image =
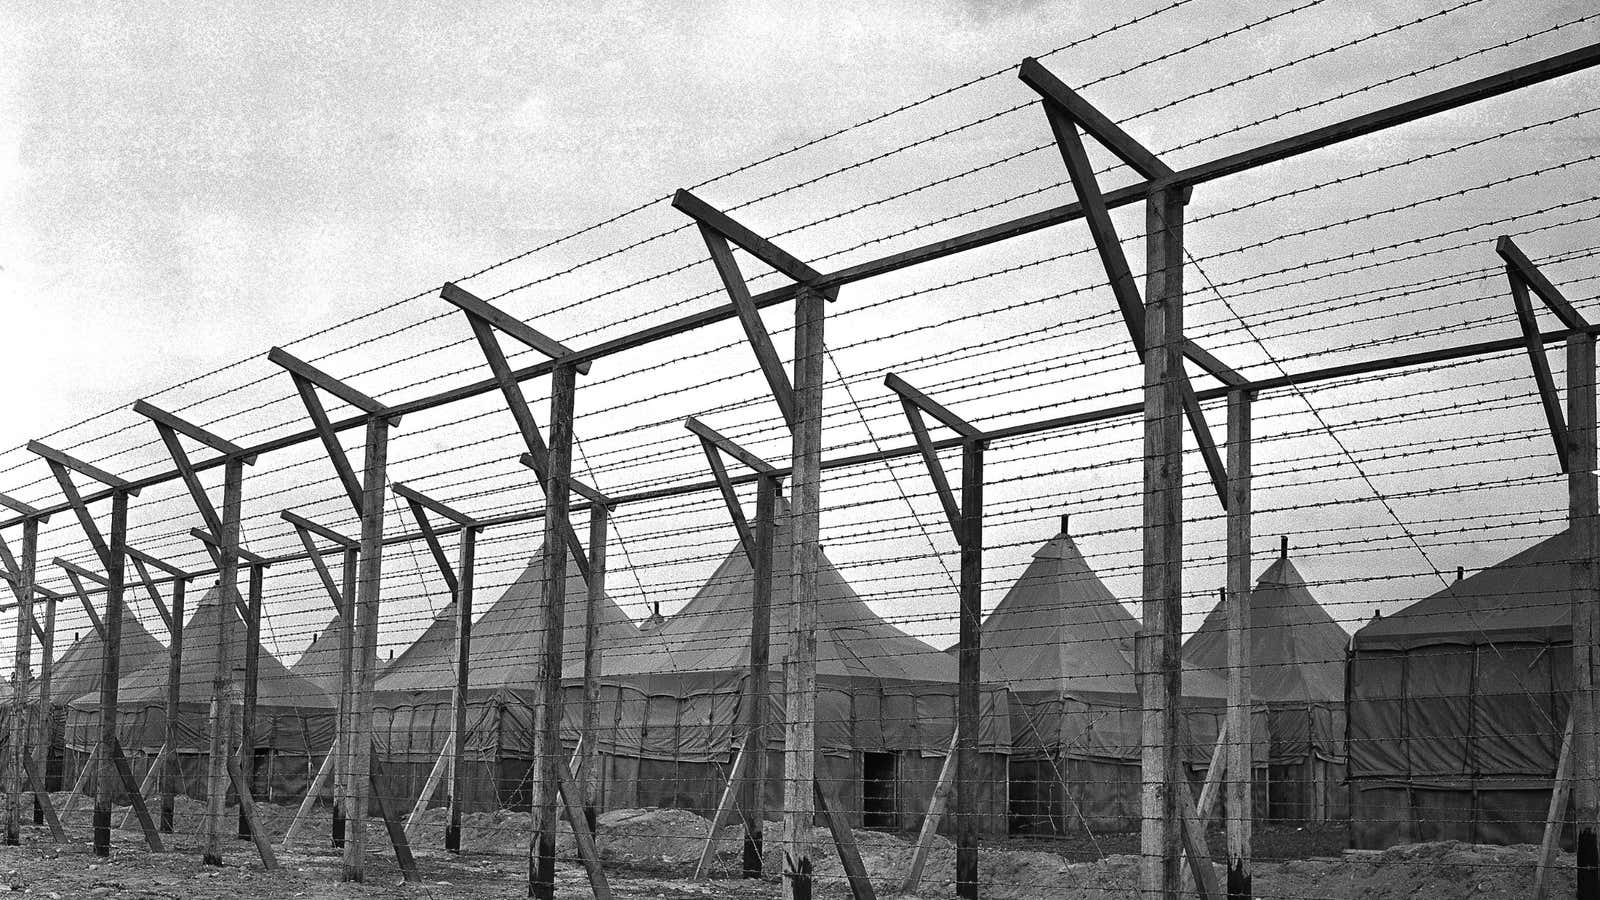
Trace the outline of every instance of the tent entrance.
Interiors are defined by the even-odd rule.
[[[862,796],[863,800],[862,823],[864,828],[892,829],[898,827],[898,817],[896,813],[896,756],[892,753],[881,753],[865,752],[863,756],[862,783]]]

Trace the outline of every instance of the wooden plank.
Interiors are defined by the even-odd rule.
[[[309,532],[337,545],[342,548],[355,548],[361,546],[358,540],[347,536],[334,529],[322,525],[297,514],[289,510],[284,510],[279,513],[281,518],[292,525],[297,529]]]
[[[1566,808],[1571,795],[1573,761],[1571,752],[1575,717],[1569,712],[1561,745],[1543,832],[1538,859],[1536,863],[1532,900],[1545,900],[1549,893],[1551,872],[1555,864],[1555,858],[1560,849],[1560,837],[1564,825]]]
[[[21,562],[13,559],[7,547],[5,565],[17,573],[16,594],[18,601],[14,643],[11,714],[5,781],[6,798],[4,843],[13,846],[20,845],[25,779],[24,768],[27,756],[29,714],[28,701],[32,679],[31,671],[32,605],[37,559],[38,519],[24,521]],[[41,708],[41,715],[47,715],[47,708]]]
[[[1526,285],[1508,268],[1508,275],[1517,317],[1532,368],[1543,411],[1554,443],[1561,470],[1569,473],[1569,451],[1566,425],[1543,344],[1539,337]]]
[[[600,697],[604,663],[602,648],[602,610],[606,602],[607,552],[609,525],[609,510],[604,504],[591,508],[589,524],[589,574],[586,583],[583,660],[583,686],[580,742],[575,762],[580,801],[590,830],[597,828],[601,758],[600,747]]]
[[[88,755],[68,792],[68,796],[58,819],[63,827],[69,824],[77,809],[79,798],[85,795],[85,790],[91,775],[97,768],[103,749],[97,740]]]
[[[1249,384],[1249,380],[1188,338],[1184,339],[1183,350],[1185,357],[1199,366],[1217,380],[1230,387],[1244,387]]]
[[[1600,726],[1600,692],[1595,668],[1597,635],[1596,597],[1600,597],[1600,571],[1594,559],[1597,537],[1596,515],[1600,515],[1600,499],[1596,490],[1595,337],[1587,335],[1570,339],[1567,344],[1567,432],[1569,523],[1577,547],[1582,549],[1570,563],[1573,667],[1572,704],[1574,718],[1573,769],[1577,871],[1577,897],[1584,900],[1600,899],[1600,747],[1596,746],[1596,731]]]
[[[310,532],[297,526],[296,532],[307,552],[308,557],[335,609],[337,615],[343,616],[346,603],[344,595],[340,587],[335,581],[331,572],[328,568],[321,552],[315,545]]]
[[[245,618],[244,674],[243,697],[241,712],[240,744],[237,753],[238,765],[246,785],[254,784],[255,724],[258,690],[261,618],[262,614],[264,570],[259,567],[249,567],[248,574],[247,614]],[[254,824],[246,814],[245,804],[241,802],[238,823],[238,837],[245,839],[253,837]]]
[[[273,564],[275,560],[255,553],[241,546],[235,546],[233,551],[238,560],[251,566],[268,567]],[[190,536],[196,538],[213,550],[221,550],[222,544],[217,538],[203,529],[194,528],[190,530]],[[211,573],[196,573],[197,577],[201,574],[213,574]]]
[[[58,558],[52,561],[65,570],[73,586],[75,595],[79,600],[88,617],[95,632],[103,642],[107,634],[105,623],[101,616],[95,609],[90,599],[88,591],[80,579],[87,571],[77,567],[68,568],[64,561]]]
[[[47,523],[50,518],[49,514],[33,506],[4,493],[0,493],[0,505],[10,509],[21,514],[24,518]]]
[[[45,598],[45,612],[43,629],[39,636],[41,643],[41,659],[36,701],[40,710],[50,709],[54,664],[54,639],[56,612],[60,597],[52,591],[38,590],[39,594]],[[47,770],[48,759],[52,736],[52,725],[49,716],[36,716],[38,730],[34,742],[33,770],[42,783],[43,777]],[[35,821],[37,825],[42,817],[48,820],[54,813],[48,809],[49,805],[48,794],[43,797],[35,797]],[[58,822],[52,828],[58,842],[64,841]]]
[[[1225,719],[1219,730],[1208,765],[1200,796],[1196,804],[1199,820],[1203,828],[1209,827],[1210,823],[1214,816],[1224,785],[1224,779],[1228,775],[1229,721]]]
[[[760,474],[774,474],[779,470],[775,467],[693,416],[688,416],[683,423],[688,430],[753,471]]]
[[[456,597],[456,653],[451,726],[452,756],[451,760],[448,821],[445,836],[445,849],[451,852],[461,852],[461,823],[468,786],[468,773],[465,763],[465,753],[470,680],[473,613],[476,528],[468,528],[462,532],[459,548],[458,567],[460,575]]]
[[[225,456],[238,457],[245,465],[254,465],[257,455],[209,430],[163,410],[142,399],[133,404],[133,411],[150,419],[158,425],[185,435],[221,453]]]
[[[156,796],[154,791],[160,778],[161,770],[170,754],[167,744],[163,743],[144,775],[137,785],[137,794],[143,798],[152,798]],[[130,805],[116,825],[117,830],[126,829],[135,817],[135,809]],[[162,830],[158,824],[158,830]]]
[[[953,730],[949,749],[942,765],[916,842],[914,851],[902,889],[903,894],[915,894],[919,889],[923,871],[941,820],[944,815],[953,788],[957,746],[959,731]]]
[[[1182,253],[1182,204],[1175,194],[1153,198],[1147,208],[1146,317],[1149,344],[1145,353],[1145,426],[1143,460],[1143,547],[1142,626],[1139,642],[1139,690],[1142,697],[1140,891],[1148,896],[1175,896],[1182,888],[1181,864],[1184,829],[1181,808],[1187,805],[1187,782],[1182,773],[1179,740],[1181,732],[1181,649],[1183,536],[1181,346],[1183,332]]]
[[[119,753],[117,723],[121,655],[122,611],[125,588],[125,549],[127,531],[128,497],[125,492],[113,496],[109,533],[108,580],[101,636],[104,644],[100,670],[100,743],[105,747],[96,776],[96,789],[93,819],[93,852],[97,857],[108,858],[111,853],[111,821],[118,779],[127,766]],[[151,849],[159,849],[160,843],[152,823],[146,831]],[[125,779],[127,789],[136,790],[137,785],[129,772]],[[142,823],[148,820],[147,811],[141,818]],[[136,809],[142,805],[142,799],[135,804]]]
[[[294,382],[296,388],[339,480],[357,515],[361,514],[361,484],[331,422],[313,383],[296,375]]]
[[[564,801],[567,815],[572,827],[579,858],[586,870],[594,900],[611,900],[612,896],[595,841],[582,807],[578,790],[564,761],[556,759],[557,792]]]
[[[230,754],[226,761],[227,772],[239,801],[240,814],[248,824],[249,835],[256,847],[264,869],[271,872],[279,868],[267,831],[261,827],[255,806],[249,779],[240,766],[237,758]]]
[[[65,843],[67,839],[61,821],[55,812],[49,792],[45,788],[45,784],[34,762],[30,757],[24,756],[22,763],[35,800],[36,807],[50,829],[53,841],[57,843]]]
[[[1253,762],[1253,723],[1252,660],[1250,651],[1252,542],[1253,396],[1247,389],[1229,393],[1227,426],[1228,486],[1226,533],[1227,670],[1228,692],[1226,771],[1227,890],[1231,899],[1247,900],[1252,896]]]
[[[1203,900],[1222,900],[1223,896],[1220,882],[1215,872],[1207,845],[1204,827],[1191,799],[1186,785],[1182,785],[1183,795],[1179,798],[1183,852],[1195,881],[1195,893]]]
[[[702,437],[701,444],[708,463],[743,549],[754,567],[756,551],[753,534],[744,514],[741,502],[731,482],[717,446]]]
[[[521,343],[544,354],[554,360],[560,361],[574,354],[571,349],[453,283],[446,283],[441,290],[441,298],[460,309],[470,317],[480,320]],[[592,362],[583,359],[572,364],[577,371],[586,374],[590,371]]]
[[[354,599],[349,712],[350,727],[347,736],[347,791],[349,799],[341,874],[341,881],[362,882],[365,874],[366,822],[372,774],[373,695],[377,673],[377,645],[381,596],[382,549],[389,423],[376,419],[366,429],[358,580]]]
[[[178,745],[182,674],[182,657],[185,638],[185,621],[186,581],[178,580],[172,586],[172,625],[169,635],[167,681],[165,688],[165,720],[163,730],[163,747],[173,748]],[[160,830],[171,834],[174,827],[175,806],[180,770],[175,753],[169,753],[160,783]]]
[[[750,774],[741,787],[739,806],[743,823],[742,877],[762,878],[764,863],[764,832],[770,734],[768,721],[771,615],[774,581],[773,565],[778,484],[778,476],[766,476],[758,480],[755,523],[756,558],[752,575],[752,604],[746,719],[748,733],[752,736],[754,753],[749,765]]]
[[[174,627],[171,614],[155,583],[150,574],[147,566],[141,555],[137,556],[130,552],[127,557],[133,562],[135,570],[140,582],[145,589],[169,634]]]
[[[183,482],[197,510],[205,521],[207,530],[214,535],[221,531],[221,519],[214,507],[193,463],[173,430],[158,424],[157,431],[167,448],[175,467],[175,473]]]
[[[1043,97],[1047,104],[1054,104],[1100,143],[1147,180],[1156,180],[1171,177],[1174,171],[1135,139],[1059,79],[1035,58],[1029,56],[1023,60],[1018,73],[1019,79]]]
[[[561,367],[552,375],[550,432],[542,561],[542,599],[539,618],[541,656],[536,667],[534,748],[530,784],[529,896],[541,900],[553,900],[555,888],[555,856],[559,820],[558,797],[559,792],[558,768],[564,768],[561,740],[563,646],[568,552],[561,535],[571,528],[569,517],[572,446],[576,382],[575,371]]]
[[[949,483],[947,475],[919,409],[908,400],[902,398],[901,402],[903,410],[949,524],[958,541],[963,538],[963,527],[960,507]]]
[[[751,298],[746,282],[726,241],[720,234],[702,223],[700,230],[713,262],[757,360],[758,365],[786,422],[792,430],[796,420],[794,390],[773,346],[769,332]]]
[[[824,342],[824,302],[821,296],[810,290],[801,292],[796,302],[794,422],[791,457],[792,467],[790,629],[789,652],[785,660],[783,900],[809,900],[815,867],[808,853],[815,808],[818,590],[821,550],[819,543]]]
[[[982,436],[982,431],[971,424],[893,373],[888,373],[885,378],[884,385],[900,396],[903,401],[910,403],[964,437],[970,439],[976,439]]]
[[[436,532],[428,518],[426,507],[414,500],[408,500],[408,504],[418,525],[419,532],[423,535],[425,542],[449,592],[453,595],[457,592],[458,584],[456,575]]]
[[[974,439],[963,446],[960,550],[959,629],[957,650],[956,753],[954,820],[956,843],[956,894],[965,900],[978,900],[978,797],[981,775],[979,765],[979,722],[982,601],[983,581],[984,443]]]
[[[148,849],[154,852],[165,852],[155,820],[151,815],[140,790],[140,786],[122,749],[119,742],[113,739],[110,745],[109,755],[117,775],[117,780],[129,794],[132,810],[140,824]],[[106,827],[109,834],[110,826],[108,811]],[[98,833],[99,827],[98,823],[95,829]]]
[[[102,565],[106,568],[110,568],[109,549],[107,543],[66,467],[54,461],[49,461],[52,474]]]
[[[212,686],[210,702],[205,825],[202,852],[203,865],[221,866],[223,862],[226,799],[229,782],[228,762],[231,755],[231,686],[234,652],[231,627],[217,628],[214,668],[211,674]],[[221,531],[215,537],[220,573],[217,587],[220,603],[227,605],[229,597],[237,597],[243,466],[235,457],[224,468],[223,500],[221,512]],[[229,615],[224,611],[222,620],[227,621]]]
[[[836,810],[828,799],[820,781],[813,781],[814,797],[818,813],[822,816],[832,837],[843,869],[855,900],[875,900],[875,894],[870,877],[865,869],[858,847],[842,812]]]
[[[82,474],[104,484],[116,492],[120,492],[130,496],[138,496],[141,488],[129,481],[71,455],[54,449],[37,441],[31,440],[26,443],[26,449],[50,462]],[[37,510],[31,515],[38,515]]]
[[[349,814],[354,810],[354,801],[349,787],[352,758],[359,748],[353,746],[348,737],[352,730],[351,713],[354,694],[354,659],[356,643],[355,618],[355,604],[359,583],[360,554],[358,549],[345,549],[342,562],[341,604],[338,610],[339,697],[336,705],[337,733],[342,736],[337,744],[339,751],[333,773],[335,799],[333,805],[331,825],[331,847],[342,852],[345,845],[346,820],[358,817]]]
[[[392,425],[399,425],[400,415],[381,402],[358,390],[344,381],[298,358],[279,347],[274,346],[269,349],[268,360],[287,370],[295,379],[320,389],[369,415],[382,417]]]
[[[735,810],[735,802],[751,758],[755,753],[753,735],[747,734],[741,741],[725,786],[712,818],[706,839],[691,878],[697,880],[707,877],[715,859],[719,833],[727,825]]]
[[[479,525],[478,520],[471,516],[400,483],[393,483],[390,487],[393,492],[410,502],[418,504],[430,511],[464,527],[475,527]]]
[[[293,853],[300,833],[309,820],[317,800],[326,790],[331,780],[339,751],[337,735],[334,744],[330,746],[295,814],[279,843],[284,853]]]
[[[450,760],[454,754],[455,738],[453,734],[448,736],[427,776],[409,815],[406,819],[404,831],[407,842],[414,842],[423,825],[427,808],[444,781],[444,777],[450,767]]]
[[[1496,252],[1507,262],[1508,273],[1514,281],[1519,278],[1536,293],[1567,327],[1575,329],[1585,328],[1588,324],[1584,318],[1565,297],[1562,293],[1522,251],[1509,236],[1500,236],[1496,244]]]
[[[731,217],[697,197],[686,189],[678,189],[672,201],[672,206],[695,220],[703,230],[709,229],[753,256],[773,269],[799,283],[812,284],[822,279],[821,273]]]
[[[405,831],[384,796],[381,788],[382,768],[374,747],[369,746],[368,761],[368,776],[372,799],[384,824],[405,883],[418,883],[422,880]]]

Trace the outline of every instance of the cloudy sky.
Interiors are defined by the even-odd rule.
[[[1574,48],[1600,38],[1587,2],[1272,0],[1147,0],[1133,4],[827,3],[585,4],[0,4],[0,305],[6,321],[0,449],[42,436],[128,474],[167,466],[140,422],[122,409],[146,396],[244,441],[305,427],[288,383],[260,358],[279,343],[387,399],[408,399],[483,376],[481,358],[432,294],[455,278],[556,336],[581,346],[722,301],[696,238],[663,202],[570,240],[558,240],[690,185],[826,270],[1070,200],[1041,118],[1011,70],[1034,54],[1176,165],[1187,165]],[[1439,295],[1398,287],[1485,269],[1495,235],[1516,232],[1561,281],[1588,277],[1579,253],[1594,246],[1595,75],[1588,73],[1199,190],[1191,207],[1192,329],[1251,375],[1516,332],[1492,270]],[[1293,530],[1324,556],[1304,566],[1351,623],[1438,588],[1436,572],[1490,561],[1554,527],[1552,510],[1565,509],[1519,358],[1480,371],[1431,373],[1328,393],[1312,415],[1301,396],[1263,401],[1264,470],[1260,547]],[[839,300],[829,375],[852,388],[831,393],[830,455],[904,441],[904,424],[882,395],[882,372],[901,371],[986,425],[1010,424],[1136,398],[1138,375],[1081,228],[1066,228],[851,288]],[[787,441],[735,329],[708,333],[604,363],[580,405],[585,467],[610,491],[705,477],[680,418],[712,411],[760,451],[781,459]],[[989,603],[997,600],[1063,511],[1083,523],[1085,549],[1124,601],[1137,596],[1136,430],[994,451]],[[947,536],[916,460],[835,481],[829,551],[879,610],[942,645],[950,632]],[[410,418],[397,436],[393,474],[486,513],[534,505],[504,410],[492,396],[447,416]],[[681,604],[726,551],[727,523],[709,495],[693,511],[643,508],[617,516],[617,539],[634,541],[619,598],[638,617],[652,600]],[[292,548],[277,511],[288,506],[349,524],[326,463],[311,447],[279,455],[252,477],[246,533],[261,551]],[[184,497],[169,490],[135,510],[135,540],[203,565]],[[1401,448],[1429,438],[1467,440],[1517,425],[1471,472],[1415,474]],[[1215,504],[1191,459],[1196,564],[1189,624],[1205,613],[1216,581]],[[416,582],[385,628],[397,647],[439,608],[437,579],[415,558],[390,570]],[[327,616],[308,571],[278,623],[284,648],[298,648]],[[42,503],[54,495],[36,459],[0,452],[0,489]],[[1487,546],[1454,533],[1474,511],[1518,513]],[[1486,392],[1511,406],[1419,426],[1404,415],[1480,401]],[[509,535],[489,584],[514,576],[532,539]],[[55,522],[47,545],[75,559],[85,550],[73,524]],[[1539,459],[1544,483],[1504,486],[1515,458]],[[1521,502],[1464,494],[1449,479],[1492,481]],[[911,109],[812,145],[813,140],[931,96]],[[668,536],[668,524],[692,519],[704,534]],[[931,594],[896,591],[910,569]],[[1136,237],[1143,217],[1129,210],[1118,225]],[[1393,501],[1421,482],[1442,493]]]

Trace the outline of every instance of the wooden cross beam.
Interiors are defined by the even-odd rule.
[[[18,604],[8,604],[6,609],[14,608],[26,599],[22,587],[21,569],[3,534],[0,534],[0,580],[5,580],[10,584],[13,594],[17,597]],[[44,634],[37,621],[37,616],[32,616],[28,622],[33,633],[42,643],[47,643]],[[51,591],[35,583],[34,592],[41,595],[54,595]]]
[[[295,527],[296,532],[317,574],[334,605],[336,614],[342,619],[346,613],[346,599],[344,591],[332,575],[324,560],[322,551],[316,547],[313,536],[320,536],[338,545],[346,552],[359,550],[359,542],[287,510],[280,513],[283,519]]]
[[[126,553],[132,561],[141,582],[151,598],[169,633],[173,634],[180,623],[175,623],[173,616],[149,572],[149,566],[153,566],[167,573],[177,580],[188,581],[194,578],[192,574],[141,551],[128,547]]]
[[[72,456],[53,449],[37,441],[29,441],[26,448],[46,460],[66,500],[73,510],[103,566],[109,570],[113,565],[110,548],[71,476],[72,470],[88,476],[130,496],[136,496],[139,490],[128,481]]]
[[[922,416],[925,412],[961,435],[964,441],[983,446],[983,432],[890,372],[885,379],[885,385],[898,395],[916,442],[954,534],[959,542],[965,545],[967,541],[962,505],[957,500]]]
[[[530,348],[540,352],[557,361],[574,353],[570,348],[515,318],[477,296],[453,283],[446,283],[441,290],[441,297],[467,314],[470,318],[481,321]],[[572,367],[582,374],[588,374],[592,364],[590,360],[581,360]]]
[[[103,620],[95,609],[89,597],[89,592],[81,579],[87,578],[103,586],[108,586],[109,582],[106,578],[74,564],[57,556],[52,562],[65,570],[73,585],[74,592],[80,601],[88,616],[95,632],[103,640],[106,634]]]
[[[692,416],[685,419],[684,426],[698,437],[712,473],[734,525],[742,546],[753,567],[760,565],[756,536],[748,522],[722,457],[725,454],[753,470],[759,475],[776,483],[780,480],[778,469]]]
[[[190,529],[190,535],[203,543],[220,570],[221,567],[221,545],[211,533],[201,528]],[[264,569],[271,566],[272,560],[254,553],[241,546],[235,548],[235,552],[241,562],[248,568]],[[235,607],[239,614],[246,622],[249,618],[249,606],[241,599],[236,599]]]
[[[585,579],[589,578],[591,572],[588,553],[569,521],[562,531],[564,542],[574,558],[581,574]],[[568,484],[572,492],[605,506],[611,506],[610,498],[584,484],[577,479],[568,477]],[[547,482],[545,471],[532,454],[525,453],[518,457],[520,463],[534,472],[542,488]]]
[[[821,281],[823,276],[810,266],[686,190],[681,189],[674,195],[673,206],[696,221],[715,267],[755,354],[760,368],[787,423],[792,430],[796,422],[793,389],[730,247],[730,242],[800,285],[812,285]],[[818,289],[829,301],[837,298],[837,287]]]
[[[476,519],[422,494],[402,484],[396,483],[390,486],[394,492],[408,502],[414,518],[452,597],[457,596],[460,589],[458,574],[450,561],[428,516],[428,512],[432,511],[460,525],[463,530],[478,530],[482,527]]]
[[[1085,219],[1136,350],[1142,360],[1147,346],[1144,323],[1144,300],[1132,276],[1105,199],[1078,132],[1079,126],[1148,179],[1171,178],[1172,171],[1113,123],[1032,59],[1027,59],[1018,75],[1043,98],[1046,116],[1085,215]],[[1219,499],[1225,510],[1227,502],[1227,476],[1223,460],[1186,371],[1179,365],[1175,373],[1185,413]],[[1186,338],[1183,355],[1196,360],[1201,367],[1231,387],[1243,384],[1244,379]]]
[[[133,407],[133,411],[150,419],[160,428],[184,435],[219,452],[224,456],[237,458],[246,465],[254,465],[257,455],[234,443],[223,438],[211,431],[165,411],[144,400],[138,400]]]
[[[358,516],[364,511],[362,485],[334,428],[318,393],[320,389],[369,415],[382,420],[391,426],[399,423],[401,416],[387,406],[327,373],[277,347],[271,347],[267,358],[290,373],[320,440]]]
[[[1513,299],[1515,311],[1533,372],[1541,403],[1554,444],[1561,471],[1569,473],[1568,430],[1530,296],[1530,290],[1540,298],[1551,311],[1571,328],[1586,328],[1587,324],[1560,292],[1525,255],[1509,236],[1501,236],[1496,242],[1496,251],[1506,263],[1506,273]]]
[[[0,505],[8,508],[26,517],[34,519],[42,523],[47,523],[50,515],[28,504],[0,492]]]

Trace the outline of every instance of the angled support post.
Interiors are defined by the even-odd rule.
[[[74,567],[67,569],[102,638],[99,757],[93,818],[93,848],[95,855],[108,858],[111,852],[112,810],[118,784],[137,796],[139,787],[122,756],[117,739],[117,707],[120,672],[122,612],[125,592],[128,499],[139,492],[132,484],[97,467],[32,440],[28,448],[45,459],[95,549],[106,572],[104,579],[106,598],[104,615],[96,616],[79,576],[93,573]],[[109,537],[102,535],[71,476],[74,471],[99,481],[112,489]],[[144,808],[142,798],[134,796],[134,808],[139,814],[147,847],[158,852],[163,846],[153,820]]]
[[[497,335],[503,334],[557,361],[573,354],[569,348],[509,315],[455,284],[447,282],[441,290],[441,298],[455,306],[465,314],[527,448],[526,465],[533,470],[540,486],[547,496],[551,490],[549,450],[530,409],[520,384],[515,377]],[[587,555],[569,521],[560,535],[583,575],[587,578]],[[591,365],[586,359],[556,368],[570,368],[576,373],[587,374]]]
[[[445,832],[446,850],[460,852],[460,822],[466,785],[466,770],[462,762],[462,752],[465,747],[469,676],[471,615],[476,538],[484,527],[479,520],[402,484],[396,483],[390,486],[394,493],[407,501],[416,522],[455,601],[457,639],[456,676],[452,697],[452,722],[450,734],[407,819],[405,834],[408,842],[414,842],[420,830],[427,807],[445,775],[449,773],[447,790],[448,820]],[[430,511],[460,527],[457,563],[452,567],[429,517]]]
[[[1173,178],[1174,172],[1135,140],[1033,59],[1026,59],[1018,72],[1021,80],[1041,96],[1046,115],[1084,213],[1085,218],[1136,351],[1143,360],[1149,345],[1144,318],[1144,301],[1133,278],[1103,194],[1077,129],[1081,128],[1149,181],[1164,182]],[[1180,335],[1177,339],[1179,354],[1174,385],[1221,504],[1227,503],[1226,472],[1216,443],[1183,365],[1183,358],[1192,358],[1208,372],[1232,387],[1244,383],[1243,378],[1194,343]],[[1176,185],[1168,193],[1187,203],[1189,187]],[[1147,238],[1147,245],[1155,239],[1153,234]]]
[[[370,805],[372,766],[372,696],[376,678],[377,631],[380,602],[385,483],[390,429],[399,423],[401,416],[385,404],[275,346],[267,357],[289,372],[340,481],[360,521],[359,569],[351,614],[346,616],[342,630],[352,634],[347,662],[350,675],[346,683],[345,719],[337,740],[342,764],[335,788],[343,787],[342,800],[345,829],[341,881],[364,882],[367,814]],[[319,391],[327,393],[366,414],[365,445],[362,472],[358,478],[322,404]],[[410,854],[402,836],[393,845],[398,858],[408,859]],[[380,804],[392,839],[396,834],[388,808]]]
[[[1572,730],[1573,782],[1577,867],[1577,897],[1587,900],[1600,899],[1600,749],[1596,745],[1600,716],[1600,681],[1596,672],[1595,647],[1600,641],[1600,620],[1595,611],[1600,592],[1600,567],[1595,564],[1596,541],[1600,539],[1600,497],[1597,493],[1595,335],[1582,333],[1567,339],[1567,443],[1569,510],[1569,525],[1580,549],[1570,564],[1573,645]]]
[[[583,688],[579,745],[574,762],[578,806],[582,808],[588,832],[592,835],[596,833],[598,816],[601,755],[599,738],[601,678],[603,674],[603,652],[601,646],[601,611],[606,589],[608,532],[612,505],[608,497],[593,500],[590,508],[588,552],[589,571],[586,581],[583,658]]]
[[[771,608],[773,584],[773,559],[776,504],[782,476],[777,468],[692,416],[684,421],[685,427],[698,437],[752,567],[752,625],[748,682],[744,698],[744,734],[729,781],[718,808],[695,876],[707,875],[718,831],[736,806],[741,813],[744,835],[741,869],[744,878],[758,878],[762,875],[764,792],[767,773],[767,708],[769,687]],[[757,473],[756,525],[752,530],[746,519],[723,460],[724,454]]]
[[[240,744],[237,753],[239,780],[247,788],[240,792],[237,836],[241,839],[255,839],[256,827],[253,821],[253,792],[255,788],[255,730],[259,683],[260,636],[263,601],[265,565],[255,564],[248,567],[247,615],[245,619],[244,680],[241,711]]]
[[[954,752],[954,819],[956,834],[956,896],[971,900],[978,897],[978,863],[977,792],[979,777],[979,685],[981,673],[982,526],[983,522],[983,463],[987,440],[981,430],[890,372],[884,384],[898,396],[960,549],[958,683]],[[961,497],[954,496],[923,417],[926,413],[962,438]]]
[[[1227,586],[1225,594],[1227,617],[1228,698],[1225,759],[1226,786],[1227,896],[1232,900],[1248,900],[1252,895],[1252,838],[1253,750],[1251,671],[1251,644],[1252,436],[1253,393],[1239,388],[1228,394],[1227,444],[1229,497],[1226,526]]]
[[[802,286],[817,286],[823,276],[810,266],[686,190],[681,189],[674,195],[673,206],[696,221],[711,258],[780,411],[791,429],[796,427],[797,416],[794,389],[778,357],[766,328],[730,247],[731,243]],[[837,298],[837,288],[813,288],[830,300]]]
[[[1587,329],[1587,323],[1564,296],[1526,256],[1509,236],[1501,236],[1496,242],[1496,251],[1505,263],[1505,269],[1518,321],[1525,343],[1543,409],[1562,472],[1572,474],[1567,427],[1530,296],[1530,290],[1570,329]]]
[[[177,767],[174,751],[177,740],[178,711],[180,698],[184,603],[187,584],[194,577],[191,573],[129,546],[127,553],[142,584],[168,629],[169,641],[163,741],[140,789],[141,795],[158,800],[158,831],[172,833]],[[150,572],[151,566],[171,575],[171,606],[167,604]],[[122,827],[126,827],[129,816],[124,816]]]

